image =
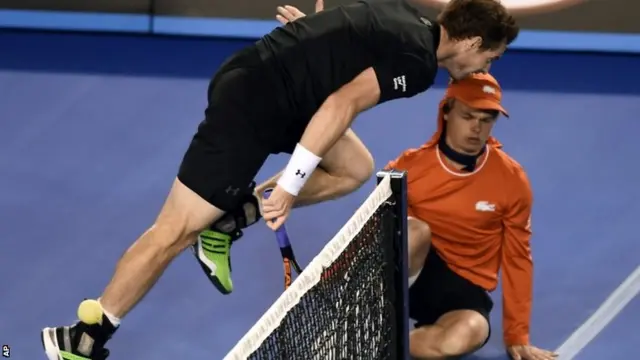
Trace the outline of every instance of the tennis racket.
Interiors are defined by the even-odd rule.
[[[303,271],[297,262],[295,256],[285,225],[283,224],[280,228],[276,230],[276,236],[283,261],[284,283],[285,290],[292,284],[292,269],[298,275]],[[267,189],[263,195],[265,199],[269,197],[273,189]]]

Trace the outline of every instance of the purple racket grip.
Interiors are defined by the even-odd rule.
[[[288,246],[290,246],[290,241],[284,223],[281,227],[276,230],[276,235],[278,243],[280,248],[284,248]],[[263,196],[266,200],[270,196],[273,189],[268,189],[264,192]]]

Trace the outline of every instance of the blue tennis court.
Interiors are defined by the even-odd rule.
[[[240,41],[162,37],[131,37],[111,35],[0,32],[0,48],[5,49],[0,59],[0,225],[3,246],[0,252],[0,276],[4,284],[0,304],[0,343],[11,345],[14,359],[44,359],[38,335],[41,327],[75,321],[76,306],[83,298],[99,296],[122,253],[152,221],[164,199],[186,146],[203,115],[208,78],[227,55],[246,44]],[[593,314],[603,301],[640,265],[636,220],[640,217],[639,171],[636,163],[640,148],[640,89],[631,78],[640,63],[639,56],[614,55],[512,52],[494,66],[493,72],[505,89],[505,104],[512,118],[499,121],[496,134],[509,152],[527,168],[535,192],[533,247],[535,266],[532,342],[541,348],[556,349]],[[251,227],[244,238],[233,247],[235,293],[222,297],[209,283],[189,253],[178,258],[143,303],[128,316],[110,345],[113,359],[221,359],[282,292],[281,258],[272,233],[263,225]],[[354,128],[374,154],[378,169],[407,148],[421,145],[434,131],[436,111],[446,79],[442,73],[436,88],[416,98],[393,102],[362,115]],[[299,259],[306,265],[334,235],[376,185],[372,178],[368,186],[341,200],[294,211],[288,226]],[[640,338],[635,328],[640,321],[640,300],[636,297],[576,358],[585,360],[619,359],[635,353],[635,344]],[[480,359],[506,359],[501,345],[500,292],[496,292],[492,342],[476,355]],[[273,157],[257,178],[262,181],[283,167],[287,157]]]

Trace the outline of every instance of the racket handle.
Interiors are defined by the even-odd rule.
[[[290,246],[290,242],[288,234],[285,226],[284,224],[281,226],[275,231],[277,240],[280,248],[284,248],[288,246]],[[268,199],[271,194],[271,192],[274,190],[272,188],[266,189],[262,196],[266,199]]]

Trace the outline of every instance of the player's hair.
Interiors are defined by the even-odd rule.
[[[519,28],[513,16],[509,14],[506,8],[501,4],[499,0],[451,0],[438,16],[438,21],[446,30],[449,37],[453,40],[463,40],[478,36],[482,38],[482,43],[480,48],[484,50],[494,50],[500,48],[501,46],[511,44],[516,38],[519,32]]]

